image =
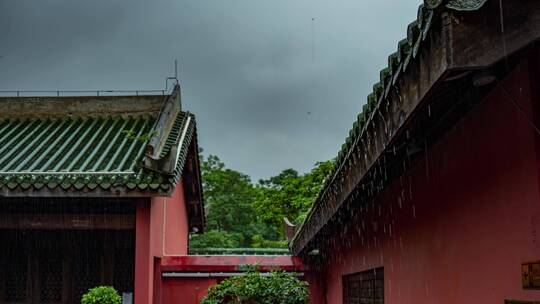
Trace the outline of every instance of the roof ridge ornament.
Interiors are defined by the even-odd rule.
[[[446,5],[447,8],[460,11],[474,11],[479,9],[489,0],[449,0],[447,4]]]
[[[427,9],[433,10],[439,7],[441,4],[445,3],[447,8],[459,11],[472,11],[480,9],[488,0],[424,0],[424,4]]]

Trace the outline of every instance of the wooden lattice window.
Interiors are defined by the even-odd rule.
[[[27,257],[24,251],[19,253],[20,254],[5,257],[5,272],[4,276],[5,284],[5,299],[4,299],[0,299],[0,303],[3,300],[7,303],[25,303],[27,299],[27,276],[28,272]]]
[[[382,267],[346,276],[343,276],[344,298],[344,304],[384,304],[384,271]]]
[[[63,256],[49,254],[42,257],[39,266],[40,292],[40,304],[58,304],[62,303],[63,270]]]
[[[134,288],[134,249],[127,247],[129,248],[117,248],[115,253],[114,262],[114,268],[113,285],[120,293],[125,292],[133,292]]]
[[[80,303],[83,294],[85,294],[91,288],[101,285],[101,277],[102,271],[101,267],[100,250],[95,248],[85,248],[74,258],[74,270],[73,268],[74,276],[74,291],[75,303]]]

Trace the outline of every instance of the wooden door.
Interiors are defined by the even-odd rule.
[[[102,285],[111,285],[121,292],[126,291],[132,292],[134,279],[134,231],[66,231],[60,232],[28,231],[24,232],[0,230],[0,244],[5,244],[0,249],[0,304],[66,304],[79,303],[82,296],[90,288]]]

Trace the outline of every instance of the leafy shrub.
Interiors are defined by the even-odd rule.
[[[201,304],[224,304],[228,303],[251,304],[303,304],[308,303],[309,294],[307,283],[299,280],[294,274],[289,274],[283,271],[274,271],[268,276],[263,276],[258,272],[249,272],[242,276],[230,278],[223,281],[217,285],[211,286],[208,291],[208,295],[201,301]]]
[[[112,287],[108,286],[101,286],[90,289],[85,295],[84,294],[81,300],[81,304],[121,304],[122,300],[120,296],[116,290]]]

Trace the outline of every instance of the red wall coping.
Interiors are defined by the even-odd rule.
[[[163,257],[161,261],[161,266],[162,272],[177,271],[175,272],[188,271],[198,271],[202,272],[215,271],[223,272],[232,271],[245,271],[245,265],[258,265],[259,271],[268,271],[281,269],[287,271],[293,271],[300,272],[306,270],[300,258],[289,256],[266,256],[222,255],[218,256],[202,255],[192,255],[188,256],[171,256]]]

